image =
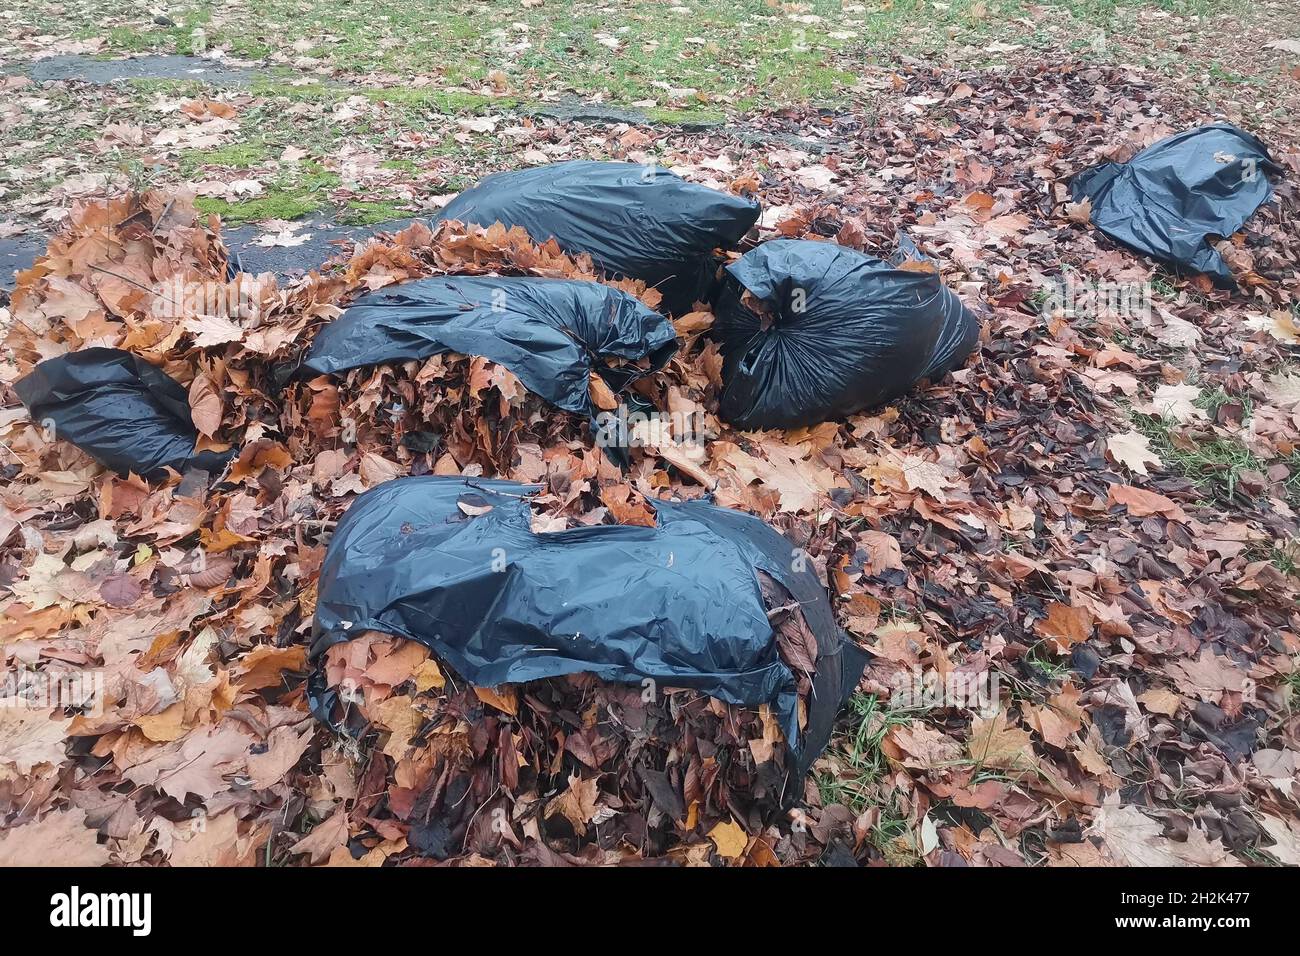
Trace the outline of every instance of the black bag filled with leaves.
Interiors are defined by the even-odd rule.
[[[492,686],[587,672],[611,682],[692,688],[737,705],[772,703],[801,777],[828,741],[836,712],[857,685],[866,657],[838,631],[825,591],[811,571],[793,564],[791,543],[756,517],[700,501],[677,503],[654,501],[658,526],[596,525],[549,533],[533,532],[528,497],[540,488],[507,481],[415,476],[387,482],[359,497],[337,525],[320,574],[312,658],[317,661],[329,647],[370,630],[421,642],[475,686]],[[763,574],[782,589],[777,605],[799,613],[816,646],[801,645],[795,670],[783,659],[765,596]],[[316,671],[312,707],[319,718],[331,723],[337,697]],[[799,733],[799,679],[810,680],[806,728]]]
[[[107,467],[122,475],[134,473],[148,479],[164,477],[167,466],[182,473],[191,468],[220,473],[235,452],[195,451],[197,437],[185,388],[164,372],[135,355],[119,349],[91,347],[44,361],[13,386],[34,421],[46,426],[56,438],[70,442]]]
[[[510,370],[526,388],[561,409],[590,416],[594,413],[589,387],[590,373],[597,372],[615,393],[645,373],[662,367],[676,350],[676,334],[670,322],[627,293],[596,282],[524,277],[447,276],[421,279],[383,288],[359,297],[334,321],[318,332],[302,363],[302,370],[317,374],[338,374],[351,369],[423,359],[448,351],[488,358]]]
[[[1090,222],[1102,232],[1128,248],[1169,265],[1206,274],[1222,286],[1236,285],[1230,269],[1208,240],[1210,236],[1227,237],[1236,232],[1273,193],[1266,175],[1282,173],[1261,140],[1228,123],[1216,123],[1189,130],[1155,143],[1125,163],[1104,163],[1079,172],[1069,182],[1074,203],[1090,200]]]
[[[553,238],[566,254],[588,253],[597,267],[609,274],[642,280],[662,291],[664,309],[674,313],[689,310],[695,300],[711,298],[716,270],[712,250],[732,247],[752,228],[760,213],[758,203],[686,181],[662,167],[619,162],[578,160],[491,175],[450,202],[434,221],[455,220],[483,227],[497,223],[523,227],[537,244]]]
[[[724,363],[720,415],[738,429],[797,428],[850,414],[897,398],[922,378],[937,378],[962,364],[978,342],[979,321],[941,281],[934,264],[920,261],[914,247],[905,239],[896,258],[906,269],[837,244],[812,240],[774,240],[758,246],[731,265],[716,310],[714,333],[720,340]]]

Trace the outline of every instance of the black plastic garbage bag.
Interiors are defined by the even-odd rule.
[[[710,297],[717,267],[710,254],[716,247],[731,248],[752,228],[760,213],[758,203],[685,181],[664,168],[628,163],[578,160],[488,176],[445,206],[436,221],[453,219],[483,227],[499,222],[507,226],[521,226],[539,244],[552,237],[567,254],[587,253],[607,273],[646,281],[664,294],[664,309],[674,313],[689,309],[695,300]]]
[[[589,373],[596,370],[616,392],[645,372],[662,367],[676,350],[676,334],[670,322],[629,294],[595,282],[537,278],[452,276],[421,279],[392,286],[358,297],[339,318],[319,331],[304,359],[302,368],[314,374],[336,374],[361,367],[423,359],[448,351],[485,357],[508,368],[528,389],[561,409],[590,416],[594,412],[589,393]],[[604,364],[609,359],[648,360],[649,370],[627,364],[615,369]]]
[[[980,323],[976,315],[964,306],[959,297],[942,285],[940,280],[941,293],[938,303],[943,313],[942,324],[927,367],[920,377],[924,379],[937,379],[961,367],[979,344]],[[910,263],[926,263],[931,265],[937,279],[939,266],[932,258],[924,255],[906,233],[898,232],[897,237],[898,248],[889,263],[899,269]]]
[[[923,378],[936,378],[961,365],[978,342],[979,321],[941,281],[937,271],[910,271],[838,244],[811,240],[773,240],[757,247],[727,268],[728,278],[719,299],[713,331],[720,339],[724,363],[720,415],[739,429],[797,428],[853,413],[898,397]],[[742,299],[746,291],[761,302],[765,316],[749,308]],[[905,242],[898,259],[917,258],[915,247]]]
[[[163,478],[166,466],[181,472],[195,468],[215,474],[223,469],[235,452],[194,451],[197,438],[185,388],[158,368],[127,351],[95,346],[44,361],[13,386],[34,421],[50,428],[55,438],[68,441],[102,464],[122,475],[133,472],[147,479]]]
[[[863,652],[841,637],[824,590],[810,570],[793,570],[791,543],[755,517],[702,502],[655,502],[658,527],[591,526],[544,534],[532,532],[527,497],[539,488],[500,480],[469,481],[454,477],[417,477],[392,480],[360,496],[338,523],[320,573],[312,658],[318,661],[328,647],[372,629],[423,643],[468,680],[483,687],[588,672],[609,681],[696,689],[737,705],[773,704],[802,775],[829,739],[836,712],[855,687],[866,660]],[[780,658],[760,587],[758,569],[780,582],[799,604],[819,649],[805,734],[798,735],[796,679]],[[312,711],[328,723],[337,700],[318,666],[312,684]]]
[[[1236,285],[1230,269],[1206,237],[1228,237],[1238,230],[1273,193],[1266,174],[1281,174],[1261,140],[1230,124],[1218,123],[1192,129],[1153,144],[1126,163],[1106,163],[1080,171],[1069,181],[1073,202],[1091,199],[1091,221],[1099,230],[1126,247],[1170,265],[1207,274],[1221,285]]]

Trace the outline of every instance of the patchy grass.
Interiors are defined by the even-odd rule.
[[[1234,501],[1241,472],[1248,470],[1261,470],[1266,466],[1241,443],[1229,438],[1216,437],[1207,441],[1189,444],[1174,437],[1178,424],[1170,419],[1136,413],[1131,416],[1136,429],[1150,440],[1150,448],[1163,462],[1166,468],[1190,480],[1209,500],[1221,503],[1230,503]]]
[[[344,98],[350,93],[346,88],[331,86],[318,82],[295,82],[288,78],[272,78],[260,77],[254,80],[252,87],[253,94],[260,97],[273,98],[281,97],[296,102],[330,101]]]
[[[518,99],[513,97],[502,97],[430,88],[394,88],[365,89],[362,94],[374,102],[382,102],[401,107],[429,109],[448,115],[466,113],[476,114],[497,110],[510,109],[518,105]]]
[[[1300,701],[1300,659],[1293,662],[1296,669],[1286,676],[1283,683],[1288,695],[1289,702],[1292,710],[1295,710],[1297,701]]]
[[[1207,502],[1222,505],[1238,504],[1249,499],[1239,488],[1242,473],[1249,471],[1264,474],[1271,463],[1255,454],[1236,438],[1217,435],[1200,441],[1187,437],[1187,430],[1170,419],[1132,412],[1131,417],[1136,429],[1150,440],[1151,450],[1163,461],[1165,468],[1191,481],[1206,497]],[[1276,459],[1288,467],[1291,474],[1285,483],[1286,495],[1292,505],[1300,506],[1300,451],[1285,458]],[[1234,400],[1220,389],[1201,396],[1196,403],[1211,412],[1223,400]],[[1245,412],[1249,418],[1250,410],[1248,402]]]
[[[226,224],[235,225],[272,219],[292,220],[309,214],[321,208],[323,201],[314,195],[289,192],[274,192],[265,196],[241,202],[233,203],[216,197],[197,197],[194,205],[203,213],[216,213]]]
[[[692,98],[706,104],[831,102],[852,93],[863,60],[896,52],[921,53],[955,46],[982,47],[991,39],[1019,35],[1031,45],[1076,48],[1086,55],[1099,33],[1117,38],[1136,32],[1138,12],[1155,8],[1184,17],[1204,17],[1241,8],[1245,0],[948,0],[896,0],[859,9],[836,0],[810,0],[783,8],[763,0],[684,0],[680,3],[576,2],[527,8],[512,0],[414,0],[397,6],[382,0],[235,0],[217,10],[192,0],[167,8],[171,23],[159,24],[146,8],[127,11],[93,0],[39,15],[43,31],[106,37],[112,54],[195,53],[195,29],[201,29],[205,45],[247,60],[313,60],[343,76],[428,76],[437,90],[460,86],[472,97],[491,74],[505,80],[512,92],[533,100],[537,91],[569,91],[618,103],[650,101],[663,108],[688,108]],[[388,98],[423,95],[423,88],[398,87],[378,94]],[[486,104],[435,104],[449,112],[482,109]],[[1037,25],[1044,7],[1052,12],[1052,29]],[[37,27],[35,12],[18,16]]]
[[[885,778],[889,770],[886,758],[881,748],[882,742],[892,727],[910,723],[913,715],[907,711],[890,709],[874,695],[856,693],[847,705],[848,716],[833,738],[825,756],[834,770],[818,776],[818,786],[824,803],[839,802],[858,813],[879,801],[879,783]]]
[[[139,94],[138,101],[143,105],[147,105],[151,99],[160,96],[196,96],[204,94],[210,88],[200,80],[145,77],[127,77],[123,83],[134,93]]]
[[[226,223],[237,224],[274,219],[293,220],[317,211],[325,205],[328,191],[340,185],[341,181],[338,175],[313,162],[305,161],[273,182],[265,195],[245,201],[233,203],[219,198],[199,197],[196,201],[197,208],[206,213],[218,213]]]
[[[652,122],[682,126],[701,125],[716,125],[725,121],[726,115],[723,111],[703,109],[698,110],[651,108],[646,110],[646,115]]]
[[[1197,58],[1152,45],[1150,15],[1158,9],[1180,19],[1181,38],[1202,25],[1191,18],[1253,9],[1240,0],[924,0],[899,0],[861,5],[824,0],[778,5],[766,0],[598,0],[576,0],[524,8],[515,0],[415,0],[398,6],[379,0],[238,0],[219,6],[188,0],[157,9],[109,4],[106,0],[73,0],[54,9],[15,9],[10,24],[33,35],[105,40],[102,57],[159,53],[196,54],[196,35],[205,49],[259,64],[240,115],[242,142],[205,151],[148,152],[148,145],[103,158],[117,165],[141,162],[160,185],[197,177],[229,179],[268,161],[292,144],[321,157],[338,157],[342,146],[391,157],[394,143],[406,136],[428,161],[415,168],[389,167],[394,173],[439,172],[448,180],[439,191],[455,191],[478,179],[474,171],[499,166],[499,144],[456,141],[448,117],[519,110],[571,98],[640,110],[655,124],[701,129],[747,113],[789,108],[847,109],[878,94],[861,86],[866,67],[905,55],[1003,65],[1015,48],[1114,62],[1146,62],[1181,76],[1190,63],[1203,72],[1193,79],[1223,89],[1234,83],[1262,104],[1245,65],[1196,45]],[[161,101],[213,93],[200,81],[135,78],[116,86],[130,97],[120,110],[111,103],[115,94],[94,92],[98,123],[124,121],[154,129]],[[9,130],[10,158],[28,165],[78,152],[73,136],[49,114],[33,115]],[[268,196],[227,206],[237,222],[261,207],[319,208],[319,199],[290,184],[267,184]],[[360,94],[370,102],[360,117],[338,120],[329,106]],[[378,205],[354,212],[366,222],[387,200],[367,182],[364,199]],[[70,170],[63,166],[28,183],[47,189],[66,178]],[[23,60],[27,50],[0,42],[0,54]],[[41,92],[57,103],[64,92],[54,83]],[[445,170],[451,165],[468,170],[463,178]]]
[[[1285,574],[1295,576],[1300,572],[1300,565],[1294,541],[1283,546],[1275,545],[1270,549],[1269,560],[1281,571]]]
[[[824,806],[839,802],[857,815],[870,809],[876,811],[877,819],[868,838],[891,865],[915,866],[922,862],[919,837],[910,818],[902,809],[896,792],[886,784],[890,766],[882,749],[883,740],[891,728],[911,723],[918,712],[887,707],[874,695],[856,693],[847,706],[848,717],[843,719],[824,756],[818,763],[817,786]]]
[[[411,210],[387,201],[365,201],[353,200],[348,203],[346,208],[340,212],[339,221],[349,225],[370,225],[412,216]]]
[[[265,141],[259,139],[242,142],[206,150],[192,150],[182,153],[180,160],[181,171],[188,176],[203,166],[213,166],[246,169],[257,165],[271,158],[271,153]]]
[[[1071,670],[1070,659],[1068,655],[1062,658],[1054,659],[1045,655],[1050,653],[1046,642],[1038,642],[1031,647],[1025,658],[1028,665],[1046,680],[1052,682],[1058,682],[1067,678]]]

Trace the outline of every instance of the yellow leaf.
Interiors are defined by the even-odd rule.
[[[417,691],[423,692],[433,688],[442,688],[446,682],[444,677],[435,661],[430,659],[423,662],[414,673]]]
[[[138,716],[134,722],[149,740],[157,743],[170,742],[178,739],[186,733],[183,723],[184,711],[184,704],[178,701],[156,715]]]
[[[967,748],[971,757],[978,765],[1010,769],[1027,767],[1033,760],[1030,733],[1008,724],[1004,713],[998,713],[994,717],[973,721]]]
[[[1181,703],[1181,698],[1167,689],[1153,688],[1136,697],[1149,712],[1172,716],[1176,714]]]
[[[237,664],[240,689],[245,691],[280,685],[283,680],[282,675],[283,671],[301,671],[306,665],[306,648],[300,645],[278,648],[271,645],[258,645]]]
[[[716,845],[718,854],[726,858],[733,859],[740,857],[744,852],[748,844],[748,838],[745,831],[733,820],[723,823],[719,823],[709,832],[708,837]]]
[[[517,692],[512,685],[504,685],[500,688],[488,688],[474,687],[475,693],[479,700],[511,716],[516,716],[518,708]]]

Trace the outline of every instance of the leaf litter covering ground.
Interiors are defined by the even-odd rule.
[[[1299,864],[1296,565],[1300,377],[1288,360],[1298,342],[1293,186],[1224,247],[1244,287],[1236,296],[1154,271],[1086,228],[1086,211],[1066,203],[1065,177],[1097,159],[1122,157],[1196,120],[1118,71],[1065,66],[992,72],[911,71],[889,79],[875,124],[835,119],[852,148],[820,159],[779,152],[764,171],[738,167],[718,144],[681,162],[691,176],[757,190],[770,234],[820,236],[882,254],[902,227],[941,261],[945,280],[986,316],[981,350],[962,371],[887,408],[799,431],[736,434],[715,419],[720,363],[705,310],[678,317],[680,355],[639,389],[661,409],[695,414],[709,436],[702,453],[653,433],[621,474],[594,449],[584,424],[535,400],[501,367],[463,356],[291,385],[277,396],[271,379],[355,293],[438,271],[591,277],[590,266],[503,230],[408,229],[284,290],[266,276],[235,279],[258,309],[231,316],[158,315],[149,290],[172,279],[222,284],[226,259],[213,223],[197,220],[183,195],[83,205],[12,297],[7,381],[40,359],[91,344],[129,348],[186,383],[204,445],[241,449],[222,485],[182,477],[158,486],[107,475],[68,444],[48,442],[9,394],[0,423],[7,463],[0,515],[0,632],[9,694],[82,668],[105,673],[107,706],[101,714],[0,707],[0,863],[200,864],[671,863],[754,865],[835,862],[948,865]],[[474,689],[415,645],[368,633],[329,652],[328,678],[352,688],[362,732],[338,738],[308,716],[303,685],[316,578],[331,527],[357,493],[400,474],[496,475],[546,484],[535,526],[651,521],[647,498],[705,494],[763,517],[789,535],[826,578],[842,624],[874,657],[860,689],[793,810],[781,811],[783,745],[770,715],[679,692],[654,695],[581,677]],[[890,709],[888,698],[915,666],[945,675],[996,673],[1003,707],[993,716],[962,708]],[[1043,299],[1041,282],[1069,270],[1081,280],[1156,281],[1150,317],[1079,308],[1068,316]],[[611,131],[629,153],[644,133]],[[783,652],[799,653],[782,624]]]

